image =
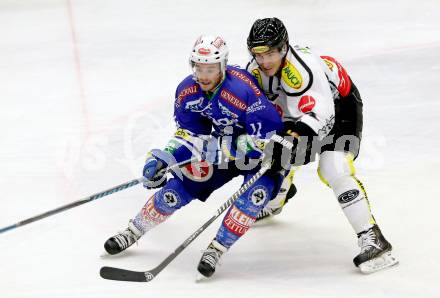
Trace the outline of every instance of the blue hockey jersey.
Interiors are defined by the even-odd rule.
[[[168,144],[166,150],[173,154],[178,162],[189,158],[194,154],[194,150],[198,152],[206,151],[206,144],[213,138],[220,138],[226,136],[230,139],[232,144],[236,145],[241,142],[240,146],[245,146],[247,155],[252,158],[258,158],[261,154],[262,145],[265,139],[269,139],[271,134],[280,132],[283,126],[280,116],[273,105],[259,88],[253,77],[246,71],[236,67],[228,66],[225,78],[215,92],[209,96],[201,88],[191,75],[185,78],[178,86],[176,91],[174,117],[178,129],[174,137]]]

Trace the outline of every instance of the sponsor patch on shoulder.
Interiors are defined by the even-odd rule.
[[[282,79],[288,86],[297,90],[301,88],[303,83],[303,79],[300,73],[295,67],[293,64],[291,64],[286,58],[284,65],[282,69]]]
[[[308,95],[304,95],[306,96],[302,96],[298,104],[298,110],[299,110],[304,113],[308,113],[312,111],[316,104],[316,103],[315,99],[312,96]]]

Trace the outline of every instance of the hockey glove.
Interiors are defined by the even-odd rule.
[[[271,163],[271,168],[265,174],[272,175],[278,175],[281,171],[290,169],[292,163],[295,155],[297,144],[297,138],[291,136],[287,137],[280,136],[275,134],[270,139],[267,145],[265,146],[263,154],[263,164],[267,163]]]
[[[145,179],[143,183],[143,186],[148,189],[158,188],[164,186],[167,180],[166,173],[167,167],[175,163],[174,157],[168,152],[157,149],[153,149],[148,153],[143,170],[143,176]]]

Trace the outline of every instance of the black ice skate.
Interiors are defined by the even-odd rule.
[[[377,225],[375,225],[367,231],[358,234],[358,244],[361,248],[361,252],[352,260],[357,268],[358,266],[362,273],[369,274],[377,271],[394,265],[398,263],[398,261],[392,254],[392,245],[385,239]]]
[[[222,245],[214,239],[203,253],[197,269],[200,274],[207,278],[211,277],[214,273],[218,262],[223,253],[227,252],[227,248]]]
[[[129,224],[127,229],[120,233],[110,238],[105,242],[104,247],[107,252],[111,255],[117,254],[123,251],[135,243],[142,236],[142,232],[134,226],[133,222],[130,220]]]
[[[256,221],[259,221],[266,218],[276,215],[280,214],[284,206],[289,200],[291,198],[296,194],[297,190],[294,184],[291,184],[291,185],[288,191],[285,189],[281,188],[277,196],[282,195],[284,195],[283,192],[286,193],[287,191],[286,197],[284,201],[279,207],[275,207],[275,208],[270,206],[270,203],[266,206],[257,214]]]

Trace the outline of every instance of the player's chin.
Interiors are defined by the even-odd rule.
[[[211,90],[213,88],[213,84],[211,83],[199,83],[200,86],[202,90],[206,92]]]
[[[263,71],[266,75],[267,76],[273,76],[275,75],[277,71],[276,68],[273,68]]]

